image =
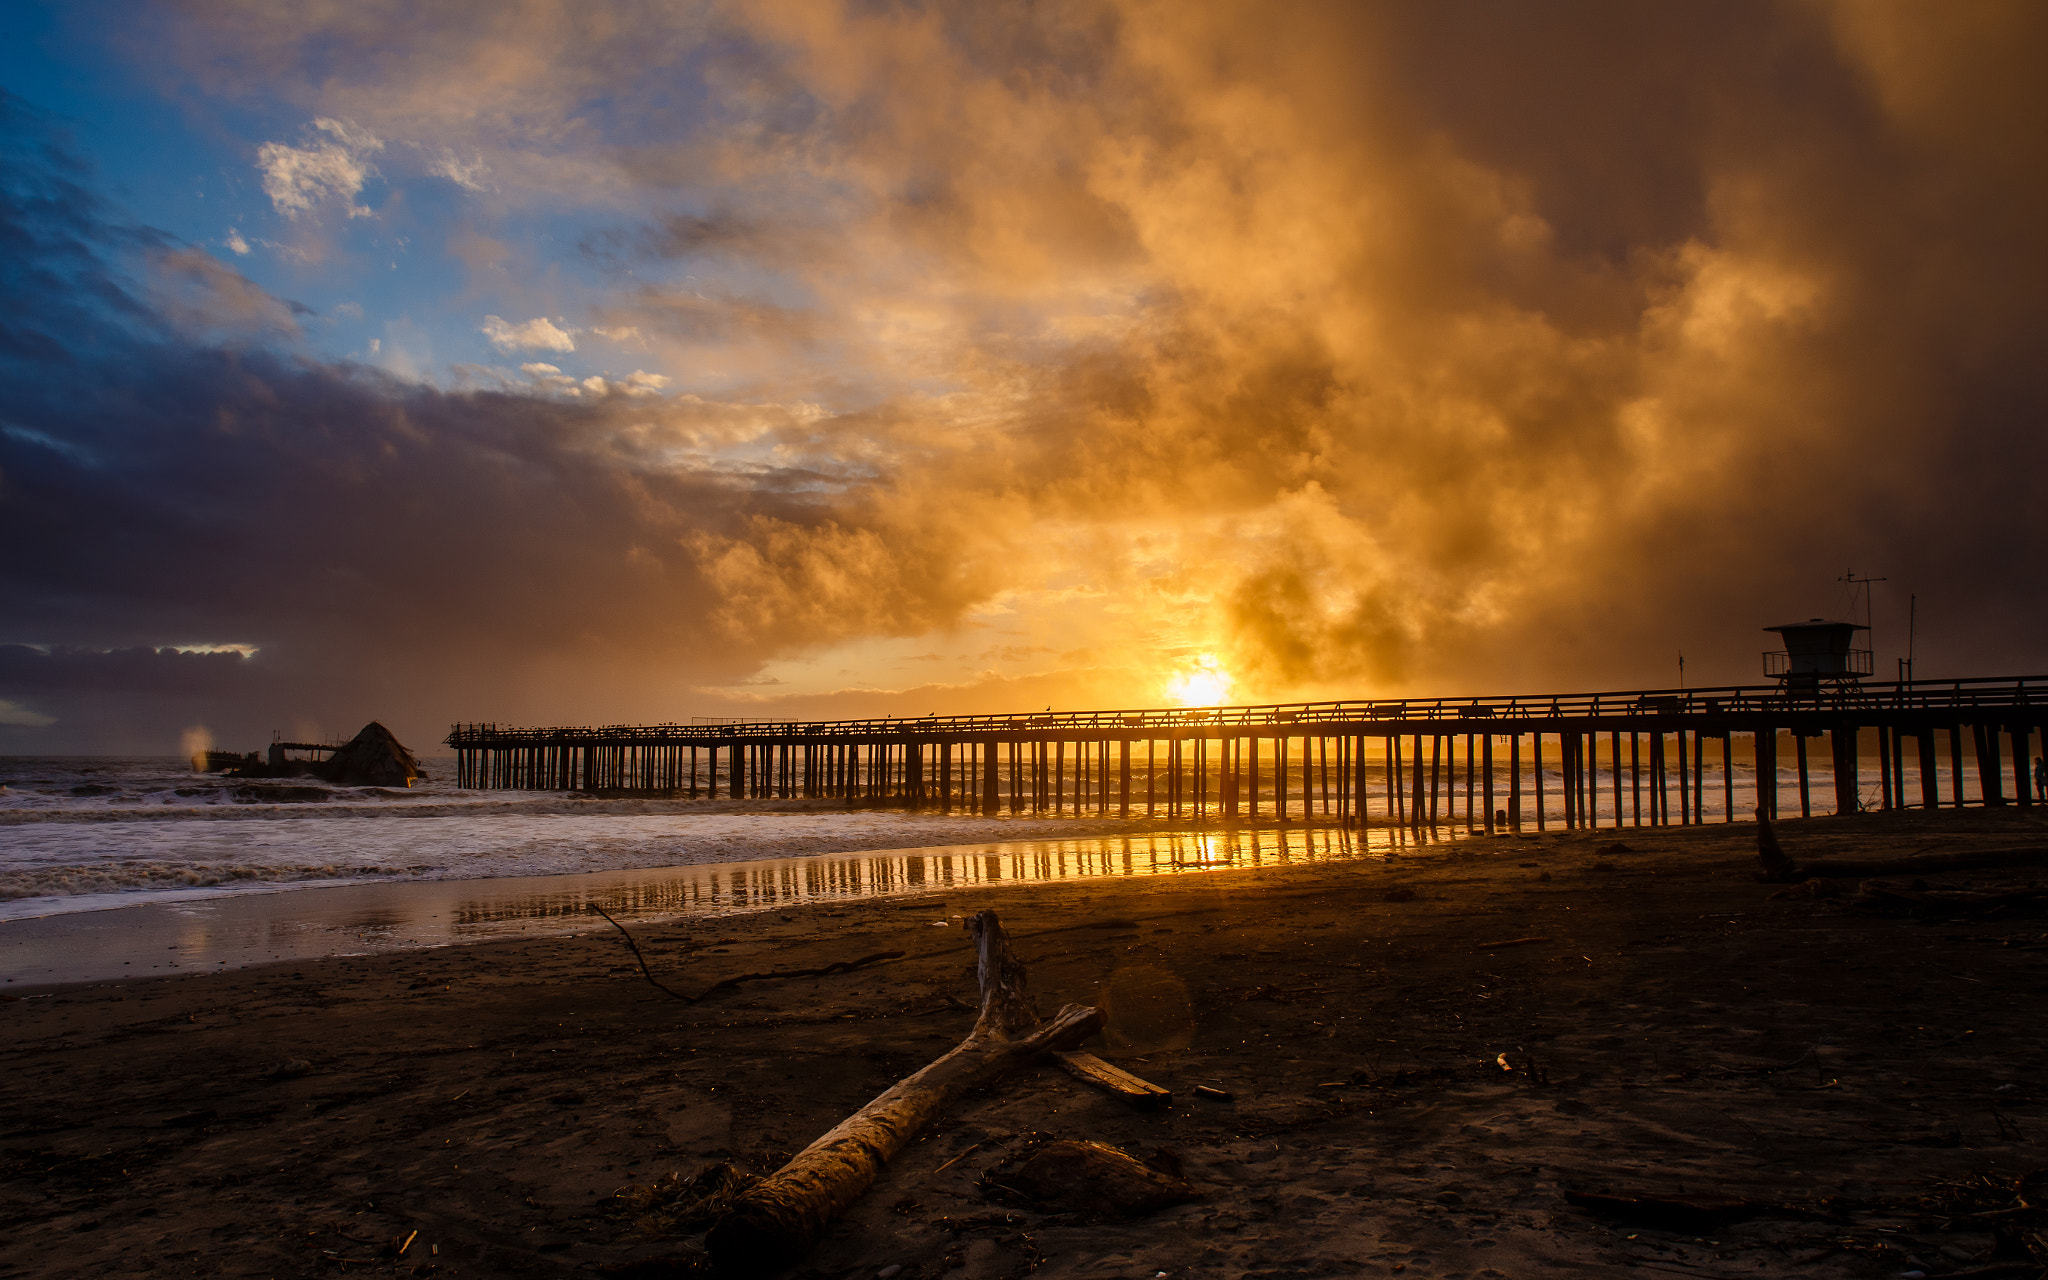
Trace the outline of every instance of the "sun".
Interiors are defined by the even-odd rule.
[[[1226,701],[1234,682],[1229,673],[1223,670],[1213,654],[1203,654],[1194,660],[1189,668],[1173,676],[1166,686],[1167,696],[1179,705],[1187,707],[1219,706]]]

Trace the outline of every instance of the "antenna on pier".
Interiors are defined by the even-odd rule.
[[[1909,618],[1908,651],[1906,657],[1900,660],[1901,681],[1909,682],[1914,679],[1914,646],[1916,626],[1917,602],[1917,594],[1909,595]]]
[[[1875,650],[1872,610],[1872,594],[1869,589],[1870,584],[1889,581],[1884,577],[1857,576],[1851,568],[1837,581],[1848,585],[1850,594],[1849,605],[1849,616],[1852,623],[1859,586],[1861,587],[1866,616],[1864,628],[1868,634],[1867,642],[1873,654]]]

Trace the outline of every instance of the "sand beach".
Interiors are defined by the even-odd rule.
[[[813,968],[892,950],[905,956],[832,976],[750,982],[685,1005],[648,984],[616,930],[243,968],[221,974],[8,990],[0,1063],[0,1277],[694,1274],[694,1240],[664,1232],[657,1187],[720,1162],[761,1174],[966,1033],[976,992],[964,915],[994,908],[1011,931],[1041,1005],[1101,1003],[1111,1021],[1095,1052],[1175,1094],[1171,1107],[1140,1112],[1047,1066],[1028,1068],[959,1107],[903,1155],[791,1275],[902,1278],[1640,1274],[1798,1276],[2035,1275],[2043,1220],[2022,1179],[2040,1167],[2048,923],[2034,917],[1894,916],[1754,882],[1755,827],[1737,825],[1478,838],[1400,858],[951,891],[666,923],[629,922],[657,978],[688,994],[749,971]],[[1187,1178],[1197,1198],[1131,1221],[1092,1221],[1085,1207],[1022,1201],[999,1185],[1006,1163],[1046,1136],[1106,1142]],[[2032,812],[2013,810],[1814,819],[1779,827],[1795,858],[2048,844]],[[2025,883],[2024,871],[1958,874],[1947,883]]]

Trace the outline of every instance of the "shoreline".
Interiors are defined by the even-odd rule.
[[[1471,1278],[1581,1271],[1840,1277],[1963,1269],[1944,1249],[1990,1255],[1993,1236],[1910,1210],[1936,1182],[2041,1166],[2043,1026],[2028,999],[2048,973],[2048,924],[2038,919],[1917,921],[1865,915],[1753,882],[1753,824],[1462,840],[1422,858],[1314,863],[1192,875],[943,888],[917,896],[628,925],[661,980],[691,993],[735,974],[830,964],[894,949],[906,956],[835,976],[750,983],[690,1006],[655,992],[609,925],[563,936],[242,969],[198,983],[175,978],[50,989],[0,1005],[11,1031],[0,1064],[11,1129],[0,1135],[0,1224],[53,1247],[15,1252],[7,1277],[156,1273],[528,1275],[673,1274],[679,1242],[639,1234],[610,1192],[724,1160],[761,1173],[966,1033],[974,991],[959,918],[986,905],[1003,914],[1043,1009],[1074,999],[1109,1010],[1102,1056],[1176,1092],[1171,1109],[1137,1112],[1048,1068],[1031,1068],[961,1105],[902,1155],[793,1275],[997,1278],[1034,1263],[1040,1276],[1356,1274]],[[1069,1214],[987,1201],[976,1182],[1034,1132],[1176,1157],[1203,1198],[1132,1222],[1085,1224]],[[2030,844],[2044,829],[2028,810],[1801,819],[1778,825],[1794,857]],[[1832,1218],[1773,1211],[1695,1231],[1614,1222],[1568,1203],[1566,1192],[1596,1190],[1798,1206],[1836,1197]],[[1196,1084],[1231,1092],[1228,1103],[1194,1097]]]
[[[863,849],[772,858],[570,872],[536,876],[426,877],[192,891],[135,902],[104,894],[101,903],[0,921],[0,992],[81,981],[104,981],[173,969],[188,973],[434,946],[467,945],[577,931],[585,904],[594,902],[623,919],[664,924],[765,910],[799,911],[927,892],[981,889],[1000,894],[1024,884],[1215,873],[1239,867],[1406,856],[1437,850],[1466,837],[1382,827],[1360,831],[1295,823],[1093,833],[1084,829],[1062,837]]]
[[[301,810],[125,824],[118,816],[16,824],[0,836],[10,858],[0,875],[0,930],[11,920],[135,906],[163,900],[203,901],[209,888],[226,897],[263,892],[307,892],[377,883],[457,882],[730,864],[770,859],[976,843],[1082,839],[1172,832],[1185,828],[1180,821],[925,814],[907,810],[732,807],[650,812],[643,808],[478,810],[454,814],[380,813],[363,823],[365,815]],[[108,829],[129,833],[113,852],[93,843]]]

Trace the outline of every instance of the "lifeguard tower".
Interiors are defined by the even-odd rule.
[[[1823,685],[1842,686],[1853,685],[1873,672],[1871,650],[1853,648],[1855,632],[1870,630],[1866,625],[1815,618],[1805,622],[1773,626],[1763,629],[1780,635],[1786,648],[1763,653],[1764,675],[1778,679],[1788,692],[1817,693]]]

